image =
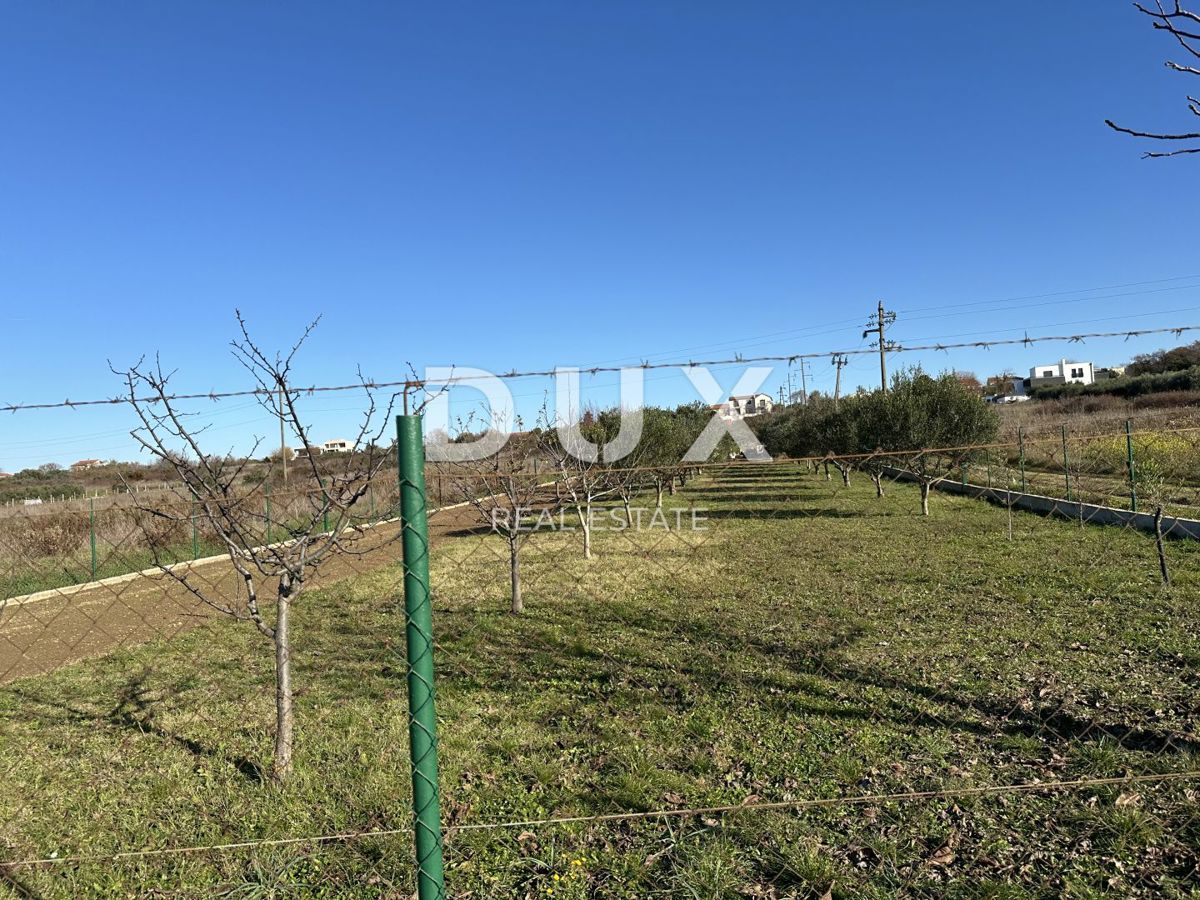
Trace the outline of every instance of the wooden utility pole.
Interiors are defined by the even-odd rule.
[[[832,363],[836,368],[834,400],[835,409],[838,408],[840,396],[840,380],[842,368],[848,363],[848,358],[843,354],[833,354]]]
[[[806,366],[808,365],[807,360],[802,358],[800,361],[800,370],[802,385],[802,392],[803,396],[802,401],[803,405],[807,405],[808,398],[808,394],[806,382]]]
[[[896,312],[885,310],[883,301],[879,300],[877,308],[877,312],[871,316],[863,333],[863,337],[876,333],[876,341],[870,346],[878,348],[880,357],[881,391],[887,392],[886,354],[887,350],[893,349],[895,345],[887,341],[885,333],[886,326],[894,323],[896,319]]]

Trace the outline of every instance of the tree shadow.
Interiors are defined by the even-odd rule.
[[[266,773],[261,764],[246,757],[227,755],[194,739],[165,728],[155,721],[157,705],[167,698],[184,692],[181,685],[159,691],[146,685],[152,670],[146,669],[126,683],[118,694],[115,705],[108,712],[99,712],[73,704],[66,700],[41,696],[21,687],[8,689],[26,703],[18,709],[22,718],[28,718],[36,710],[41,709],[43,721],[52,724],[68,723],[98,725],[142,735],[148,734],[173,743],[193,754],[228,763],[247,780],[256,783],[265,783]]]
[[[543,678],[553,682],[569,672],[585,681],[645,684],[648,689],[685,679],[700,691],[727,692],[732,680],[796,714],[865,722],[887,722],[906,728],[928,728],[973,735],[982,739],[1036,738],[1050,746],[1106,740],[1125,750],[1153,754],[1200,754],[1200,741],[1192,735],[1155,728],[1149,709],[1140,721],[1117,721],[1070,712],[1052,699],[1030,706],[1021,695],[972,695],[951,686],[933,686],[845,659],[845,652],[869,635],[855,624],[827,634],[797,633],[798,643],[750,633],[731,636],[721,622],[696,615],[665,622],[654,609],[639,617],[600,605],[588,612],[588,630],[598,634],[615,628],[631,633],[619,659],[591,646],[585,634],[561,629],[565,621],[554,610],[538,609],[516,629],[509,628],[513,620],[498,613],[495,618],[507,627],[495,632],[477,615],[443,616],[443,644],[452,647],[459,636],[485,628],[488,632],[482,645],[471,648],[472,669],[455,672],[451,665],[445,676],[465,686],[485,686],[518,677],[534,688]],[[697,648],[685,662],[663,660],[652,651],[641,652],[634,648],[662,646],[669,641]],[[742,667],[734,674],[724,662],[732,642],[768,665]],[[872,702],[864,699],[865,691],[885,693],[887,699]],[[804,688],[797,692],[795,677],[803,680]],[[530,628],[537,629],[536,640],[531,640]]]
[[[810,507],[798,509],[762,508],[706,509],[703,514],[705,519],[736,519],[757,520],[780,519],[858,519],[886,517],[893,514],[885,512],[876,512],[828,507]]]
[[[930,703],[951,708],[943,716],[915,708],[909,716],[871,712],[870,718],[886,718],[898,724],[950,728],[984,737],[1006,736],[1036,738],[1061,742],[1109,739],[1123,749],[1157,754],[1167,752],[1200,753],[1200,742],[1195,738],[1150,727],[1078,716],[1050,703],[1026,710],[1017,696],[1006,700],[970,696],[949,687],[934,687],[871,668],[824,656],[817,664],[813,656],[790,645],[749,635],[745,642],[765,656],[783,660],[791,671],[799,675],[830,678],[842,682],[912,695]],[[1148,713],[1146,722],[1154,718]]]
[[[0,887],[8,888],[15,896],[24,900],[40,900],[41,895],[14,874],[15,866],[0,863]]]

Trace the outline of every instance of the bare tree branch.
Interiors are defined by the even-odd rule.
[[[1175,0],[1173,10],[1168,12],[1160,0],[1155,0],[1155,10],[1138,3],[1133,3],[1136,9],[1150,18],[1155,29],[1165,31],[1172,35],[1184,50],[1200,60],[1200,49],[1193,45],[1190,41],[1200,41],[1200,33],[1183,29],[1176,24],[1179,20],[1200,23],[1200,15],[1184,8],[1180,0]],[[1111,120],[1105,120],[1106,124],[1115,131],[1144,139],[1170,141],[1200,140],[1200,133],[1170,133],[1143,131],[1117,125]],[[1200,148],[1185,148],[1177,150],[1144,153],[1142,158],[1162,158],[1200,152]],[[1168,61],[1164,64],[1173,71],[1184,74],[1200,76],[1200,68]],[[1193,96],[1188,96],[1188,108],[1195,115],[1200,116],[1200,105]]]

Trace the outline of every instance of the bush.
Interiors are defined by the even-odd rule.
[[[11,554],[24,559],[69,555],[78,550],[89,532],[88,518],[75,513],[54,513],[33,515],[18,515],[5,519],[0,526],[0,541]]]

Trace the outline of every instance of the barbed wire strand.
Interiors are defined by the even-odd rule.
[[[1026,336],[1019,338],[915,345],[889,344],[887,353],[922,352],[972,348],[981,349],[1010,345],[1029,345],[1048,342],[1080,343],[1086,340],[1119,337],[1126,339],[1147,335],[1171,333],[1179,336],[1186,332],[1200,331],[1200,325],[1185,325],[1159,328],[1109,332],[1096,332],[1065,335]],[[853,349],[776,355],[743,356],[706,360],[686,360],[618,366],[572,367],[589,374],[614,373],[629,369],[692,368],[774,362],[795,362],[808,359],[819,359],[837,355],[877,355],[878,348],[861,347]],[[275,395],[277,388],[256,388],[234,391],[216,391],[130,398],[126,396],[74,401],[68,399],[56,402],[0,404],[0,412],[14,413],[21,411],[159,402],[163,401],[208,400],[215,401],[228,398]],[[411,379],[388,381],[365,380],[352,384],[299,387],[289,389],[297,396],[346,391],[396,389],[406,392],[425,388],[427,384],[446,385],[493,379],[514,379],[555,376],[559,369],[549,369],[478,375],[451,376],[434,381]]]

